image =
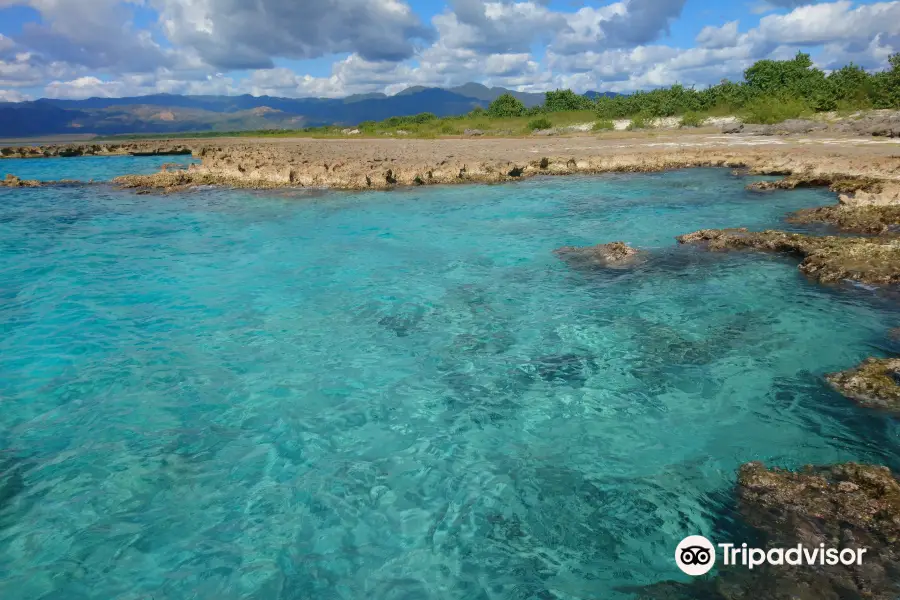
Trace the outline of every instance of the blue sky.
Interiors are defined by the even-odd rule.
[[[372,91],[395,93],[410,85],[451,86],[473,81],[533,92],[563,87],[624,92],[672,84],[707,85],[725,77],[735,79],[756,59],[790,57],[799,50],[809,51],[819,66],[828,69],[853,61],[869,69],[883,69],[891,53],[900,51],[900,0],[881,2],[862,0],[811,2],[800,0],[620,0],[616,2],[557,0],[0,0],[0,100],[16,101],[44,97],[124,96],[162,92],[334,97]]]

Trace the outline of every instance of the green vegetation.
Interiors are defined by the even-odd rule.
[[[526,112],[526,108],[522,102],[510,94],[505,93],[494,100],[490,105],[487,111],[488,115],[495,118],[514,117],[523,116]]]
[[[681,127],[698,127],[702,126],[703,122],[705,121],[705,117],[699,113],[694,111],[689,111],[683,115],[681,123]]]
[[[814,68],[809,55],[801,52],[791,60],[760,60],[745,71],[743,83],[724,80],[719,84],[700,90],[677,85],[668,88],[609,98],[597,98],[597,114],[602,118],[623,118],[639,114],[651,118],[690,114],[705,115],[737,114],[749,123],[772,123],[826,111],[840,110],[847,111],[875,108],[900,108],[900,54],[890,57],[890,70],[870,74],[860,67],[852,64],[826,75],[822,70]]]
[[[645,129],[651,124],[649,123],[650,119],[647,115],[643,113],[638,114],[633,116],[627,128],[628,131]]]
[[[630,129],[645,129],[653,118],[682,116],[684,126],[700,126],[708,116],[738,115],[744,122],[769,124],[826,111],[848,114],[858,110],[889,108],[900,109],[900,53],[890,57],[888,70],[871,74],[853,63],[827,74],[813,66],[809,55],[801,52],[789,60],[761,60],[747,69],[741,82],[724,81],[700,90],[677,84],[667,88],[613,97],[602,96],[592,100],[568,90],[547,91],[544,105],[528,108],[510,93],[499,96],[486,108],[476,107],[469,114],[439,118],[430,113],[360,123],[357,128],[362,136],[406,135],[417,137],[464,135],[466,130],[479,130],[485,134],[506,135],[528,135],[534,130],[594,121],[593,130],[597,132],[613,130],[613,119],[632,118]],[[231,136],[326,137],[344,137],[342,126],[324,126],[293,130],[278,130],[123,136],[115,139]]]
[[[553,127],[553,123],[549,119],[545,117],[541,117],[536,119],[530,120],[527,126],[530,131],[549,129]]]

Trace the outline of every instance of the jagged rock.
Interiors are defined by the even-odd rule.
[[[704,243],[709,250],[718,251],[748,248],[801,255],[803,259],[799,267],[802,272],[822,282],[835,282],[847,279],[873,284],[891,284],[900,283],[900,237],[863,238],[827,236],[820,237],[769,230],[761,232],[750,232],[745,228],[716,230],[703,230],[676,237],[679,243]]]
[[[639,251],[620,241],[586,247],[566,246],[553,250],[555,254],[574,267],[613,267],[631,264],[640,255]]]
[[[788,216],[787,221],[793,223],[812,223],[819,222],[833,225],[841,230],[866,234],[881,234],[900,227],[900,206],[863,206],[857,207],[838,205],[799,210]]]
[[[866,135],[891,138],[900,137],[900,114],[876,114],[867,116],[860,119],[845,121],[839,123],[834,127],[837,131],[859,135]]]
[[[743,132],[744,128],[744,124],[740,122],[735,122],[731,123],[728,123],[722,126],[722,134],[735,134]]]
[[[24,180],[12,174],[7,174],[4,180],[0,180],[0,187],[37,187],[42,185],[42,182],[35,180]]]
[[[857,367],[849,370],[827,375],[826,380],[839,392],[863,406],[871,408],[900,413],[900,359],[869,358]]]
[[[773,600],[896,600],[900,574],[900,483],[887,467],[850,463],[821,467],[805,467],[797,472],[777,468],[767,469],[761,462],[750,462],[739,469],[737,491],[739,513],[743,522],[756,530],[766,549],[803,547],[810,551],[825,548],[865,550],[860,563],[829,565],[762,565],[750,570],[743,566],[725,566],[721,560],[717,564],[717,575],[712,578],[695,578],[689,583],[669,581],[625,590],[642,599]]]
[[[804,134],[816,131],[824,130],[828,128],[827,124],[819,121],[815,121],[804,119],[789,119],[782,122],[768,126],[766,135],[789,135]]]
[[[465,129],[464,131],[464,135],[469,136],[480,136],[484,135],[484,131],[483,131],[479,129]]]

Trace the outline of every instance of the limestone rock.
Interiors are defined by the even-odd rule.
[[[826,380],[839,392],[863,406],[871,408],[885,410],[895,413],[900,414],[900,359],[867,358],[860,366],[849,370],[827,375]]]

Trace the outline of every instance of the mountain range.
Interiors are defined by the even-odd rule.
[[[244,95],[235,96],[162,94],[117,98],[91,98],[80,100],[50,99],[13,103],[0,103],[0,138],[18,138],[65,134],[95,134],[100,135],[277,129],[293,129],[323,125],[355,125],[364,121],[429,112],[439,116],[463,114],[479,106],[484,107],[503,93],[511,93],[529,107],[543,104],[544,94],[511,91],[500,87],[487,87],[475,82],[451,88],[410,87],[392,96],[379,93],[354,95],[339,99],[319,98],[290,98]],[[588,91],[584,96],[595,97],[602,93]]]

